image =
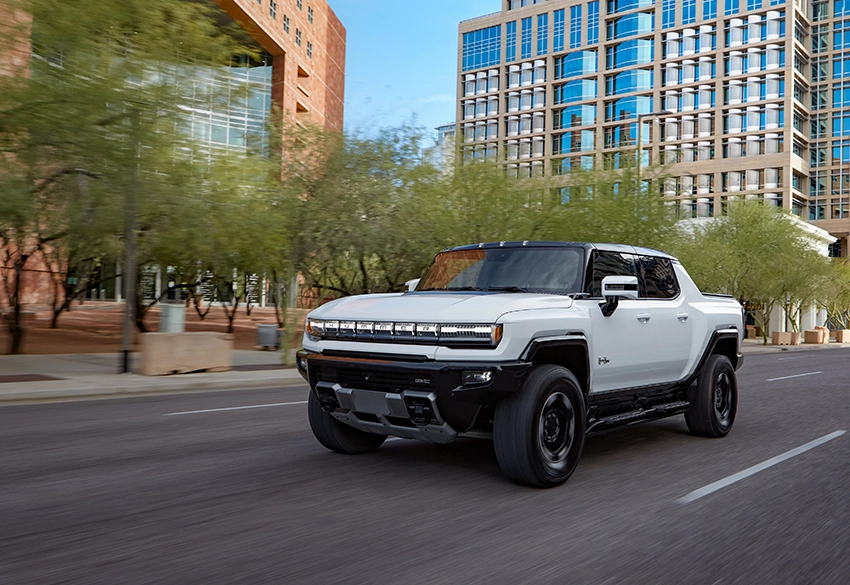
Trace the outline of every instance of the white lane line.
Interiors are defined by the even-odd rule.
[[[691,492],[685,496],[677,500],[678,503],[687,504],[749,477],[755,474],[803,453],[843,435],[847,431],[839,430],[834,432],[777,456],[737,473],[701,488]]]
[[[777,361],[784,361],[798,359],[800,358],[796,357],[788,357],[786,358],[778,358]]]
[[[820,374],[823,372],[821,371],[815,371],[817,372],[812,372],[793,375],[768,379],[765,382],[769,382],[789,379],[808,376]]]
[[[254,405],[224,408],[210,409],[190,411],[169,413],[165,414],[165,416],[171,416],[195,414],[238,410],[262,408],[277,407],[293,405],[307,404],[307,401],[298,401],[296,402],[278,403]]]

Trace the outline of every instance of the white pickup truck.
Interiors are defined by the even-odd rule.
[[[529,486],[550,487],[564,483],[574,471],[581,455],[586,434],[624,424],[683,413],[693,435],[724,437],[733,426],[737,404],[736,370],[742,365],[743,315],[741,305],[731,297],[701,293],[676,258],[655,250],[622,245],[552,242],[500,242],[464,246],[441,251],[413,289],[405,293],[364,295],[337,299],[308,314],[302,350],[297,357],[297,367],[311,386],[308,409],[311,428],[320,443],[333,451],[352,454],[376,450],[389,435],[445,443],[462,436],[492,436],[501,470],[512,480]]]

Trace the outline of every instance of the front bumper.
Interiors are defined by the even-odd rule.
[[[479,420],[483,412],[492,413],[491,407],[504,395],[519,390],[531,369],[531,364],[526,362],[441,362],[417,359],[413,356],[377,356],[370,354],[329,355],[301,350],[297,356],[297,367],[319,399],[324,409],[337,419],[363,431],[443,443],[453,440],[457,435],[490,422]],[[464,371],[492,372],[488,383],[463,384]]]

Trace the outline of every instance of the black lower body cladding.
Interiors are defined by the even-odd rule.
[[[494,363],[490,362],[458,362],[418,361],[399,359],[394,356],[382,356],[350,354],[342,355],[328,355],[301,350],[298,355],[297,366],[314,391],[319,382],[334,384],[347,388],[395,393],[406,390],[435,393],[442,419],[458,432],[469,430],[473,425],[482,405],[494,405],[500,398],[521,388],[532,367],[531,363],[519,362]],[[490,372],[488,381],[468,380],[464,385],[464,372]]]

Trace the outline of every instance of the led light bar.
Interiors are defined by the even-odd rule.
[[[502,338],[503,328],[502,324],[451,324],[395,322],[347,321],[324,320],[310,318],[306,320],[305,330],[310,338],[316,340],[326,339],[366,341],[388,343],[408,343],[451,346],[497,346]]]

